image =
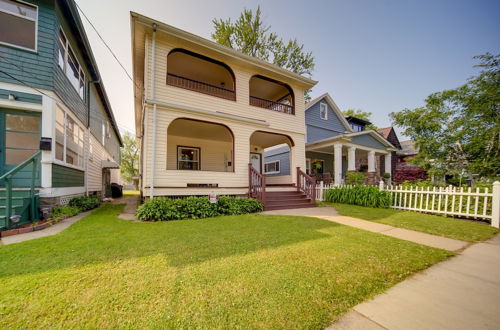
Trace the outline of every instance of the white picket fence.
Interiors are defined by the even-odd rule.
[[[485,189],[460,188],[451,186],[443,188],[444,187],[405,187],[398,185],[393,185],[385,186],[383,182],[380,182],[379,188],[390,192],[392,197],[392,208],[396,209],[460,217],[466,218],[490,220],[492,226],[500,228],[500,182],[494,182],[492,191]],[[316,186],[316,200],[323,201],[325,191],[336,186],[334,184],[326,185],[321,182]]]

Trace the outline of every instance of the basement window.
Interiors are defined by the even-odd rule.
[[[21,1],[5,0],[0,0],[0,43],[3,44],[20,48],[33,51],[37,51],[37,29],[38,7]]]

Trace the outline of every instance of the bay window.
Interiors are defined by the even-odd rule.
[[[82,99],[84,99],[84,94],[85,78],[83,70],[81,66],[80,66],[74,53],[69,45],[69,42],[61,29],[59,32],[58,49],[58,65],[63,71],[65,73],[71,84],[76,90]]]
[[[83,128],[69,115],[65,111],[58,107],[57,106],[56,119],[56,142],[55,155],[56,159],[65,163],[78,167],[83,167],[84,134]]]
[[[29,50],[36,51],[37,47],[37,29],[38,7],[24,2],[11,0],[0,0],[0,43],[25,49]]]

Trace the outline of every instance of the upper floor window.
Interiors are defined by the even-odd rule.
[[[174,49],[167,55],[167,84],[173,86],[182,88],[230,100],[236,100],[235,87],[235,80],[233,72],[226,64],[199,54],[194,53],[183,49]]]
[[[328,120],[328,108],[326,103],[320,103],[320,118],[324,120]]]
[[[55,158],[60,161],[78,167],[83,167],[84,130],[69,114],[57,106],[56,115],[56,139]]]
[[[62,30],[60,30],[58,44],[59,48],[58,53],[58,64],[68,78],[72,85],[76,90],[82,99],[84,99],[85,80],[85,76],[82,68],[78,62],[74,53],[71,48],[67,39]]]
[[[25,49],[36,51],[37,49],[37,27],[38,7],[24,2],[11,0],[0,0],[0,43]]]
[[[288,114],[295,114],[294,107],[294,97],[292,88],[284,83],[260,75],[256,75],[250,78],[250,105]]]
[[[360,132],[364,130],[364,126],[362,125],[357,124],[353,123],[350,124],[350,125],[354,132]]]

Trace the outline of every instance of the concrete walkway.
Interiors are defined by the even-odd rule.
[[[138,201],[139,197],[140,196],[134,195],[130,196],[125,196],[121,198],[115,199],[111,202],[114,204],[125,204],[125,206],[122,213],[118,216],[120,219],[132,221],[140,221],[136,218],[135,213],[138,205]]]
[[[76,222],[80,220],[91,213],[91,211],[87,211],[66,219],[54,225],[49,227],[42,230],[21,234],[10,236],[5,237],[1,238],[1,242],[3,245],[7,245],[26,241],[57,234],[62,231],[66,229]]]
[[[389,329],[393,330],[402,329],[408,330],[419,329],[443,329],[466,330],[500,329],[500,234],[486,242],[476,244],[466,249],[457,256],[436,265],[393,287],[386,292],[369,301],[356,306],[347,315],[326,329]]]
[[[366,230],[401,239],[406,240],[425,245],[450,251],[458,251],[467,247],[470,243],[457,240],[410,230],[395,227],[365,220],[349,217],[339,215],[333,207],[317,207],[313,208],[294,209],[267,211],[260,213],[266,215],[283,215],[302,216],[315,217]]]

